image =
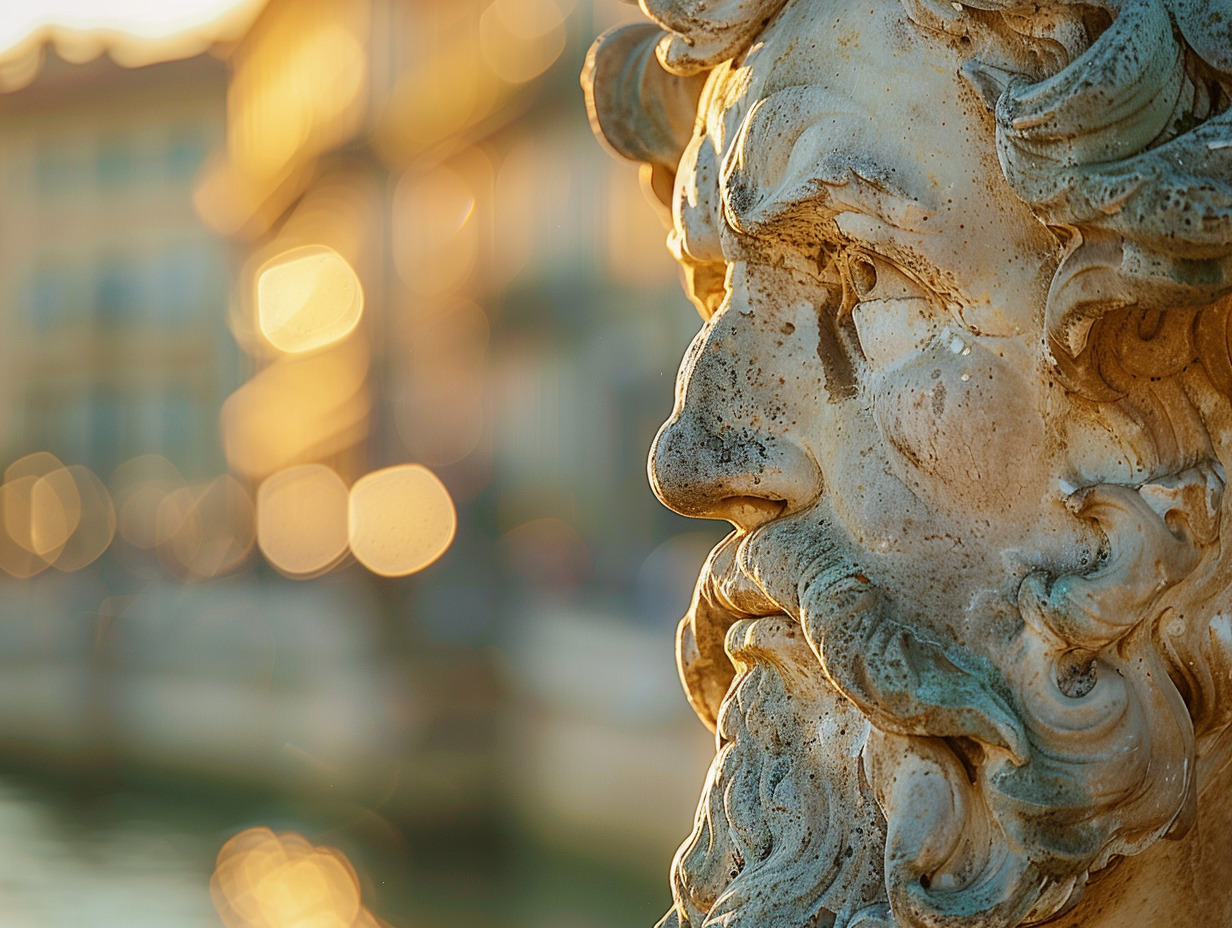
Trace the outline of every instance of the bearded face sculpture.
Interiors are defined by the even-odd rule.
[[[685,693],[719,744],[695,824],[672,865],[673,906],[661,924],[681,928],[963,928],[1028,925],[1145,926],[1188,915],[1210,925],[1232,924],[1232,852],[1224,852],[1232,710],[1232,559],[1223,550],[1232,399],[1232,5],[1226,0],[1130,0],[1042,5],[1005,0],[641,0],[652,24],[616,29],[593,46],[583,78],[595,130],[621,155],[644,162],[644,179],[671,210],[670,245],[704,323],[680,367],[674,410],[651,451],[650,480],[663,503],[685,515],[730,521],[735,530],[709,557],[677,639]]]

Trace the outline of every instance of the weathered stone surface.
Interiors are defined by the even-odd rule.
[[[642,0],[655,24],[603,36],[592,50],[585,81],[595,126],[622,155],[647,160],[672,187],[669,243],[704,322],[679,371],[675,408],[652,449],[650,479],[661,500],[684,515],[731,521],[735,532],[711,554],[678,637],[678,661],[687,696],[719,745],[692,832],[672,863],[673,906],[662,925],[738,928],[988,928],[1038,924],[1091,928],[1232,924],[1232,732],[1232,557],[1222,549],[1232,499],[1223,491],[1232,447],[1232,65],[1228,0],[1061,2],[894,0]]]

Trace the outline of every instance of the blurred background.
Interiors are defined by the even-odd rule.
[[[607,156],[590,135],[577,78],[590,39],[638,10],[612,0],[9,0],[0,7],[0,440],[0,919],[3,928],[340,928],[370,926],[651,926],[667,907],[669,856],[686,834],[713,743],[678,691],[671,642],[701,561],[723,530],[672,515],[646,487],[645,450],[670,406],[675,366],[697,326],[634,168]]]

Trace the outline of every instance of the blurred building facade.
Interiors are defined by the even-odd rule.
[[[270,0],[239,42],[193,58],[127,71],[101,58],[83,66],[49,62],[32,85],[0,98],[0,178],[10,209],[0,220],[0,292],[15,338],[4,376],[0,442],[12,462],[39,451],[96,472],[114,500],[116,538],[96,562],[74,573],[52,567],[0,583],[0,631],[15,680],[45,679],[38,698],[0,700],[0,742],[10,754],[34,751],[307,790],[339,782],[362,802],[383,796],[382,815],[447,821],[509,812],[550,841],[577,848],[607,847],[629,867],[648,866],[686,832],[695,785],[712,748],[677,692],[670,641],[701,559],[720,534],[663,511],[645,486],[645,449],[670,407],[675,364],[696,326],[633,171],[609,159],[591,139],[575,78],[587,43],[620,9],[550,0]],[[348,556],[301,576],[261,554],[260,487],[292,467],[327,467],[347,486],[382,468],[415,462],[433,470],[458,509],[454,545],[437,563],[408,579],[376,577]],[[278,351],[262,331],[257,293],[261,271],[304,246],[324,246],[347,262],[362,285],[365,312],[351,333],[305,353]]]
[[[85,65],[71,65],[52,55],[32,86],[0,97],[4,240],[0,256],[0,298],[5,317],[2,439],[6,463],[32,451],[47,451],[107,475],[124,461],[145,454],[162,454],[193,477],[217,472],[222,461],[212,433],[217,410],[235,376],[235,347],[217,310],[226,304],[230,246],[202,226],[192,206],[191,183],[209,151],[220,144],[224,134],[227,72],[221,61],[204,56],[158,65],[155,74],[130,71],[101,58]]]

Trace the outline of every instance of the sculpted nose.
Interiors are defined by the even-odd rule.
[[[783,326],[739,311],[739,306],[725,306],[690,346],[678,378],[675,410],[656,436],[649,460],[650,481],[658,498],[668,507],[686,516],[725,519],[746,530],[782,512],[802,508],[817,498],[822,488],[821,470],[799,440],[801,428],[796,410],[817,400],[816,395],[801,396],[803,383],[779,373],[800,369],[800,360],[785,339]]]
[[[820,471],[805,451],[788,439],[751,428],[730,427],[717,430],[709,428],[697,417],[686,411],[665,423],[654,442],[649,466],[651,483],[658,498],[668,507],[686,516],[728,520],[746,530],[783,512],[803,508],[817,497],[821,488]]]

